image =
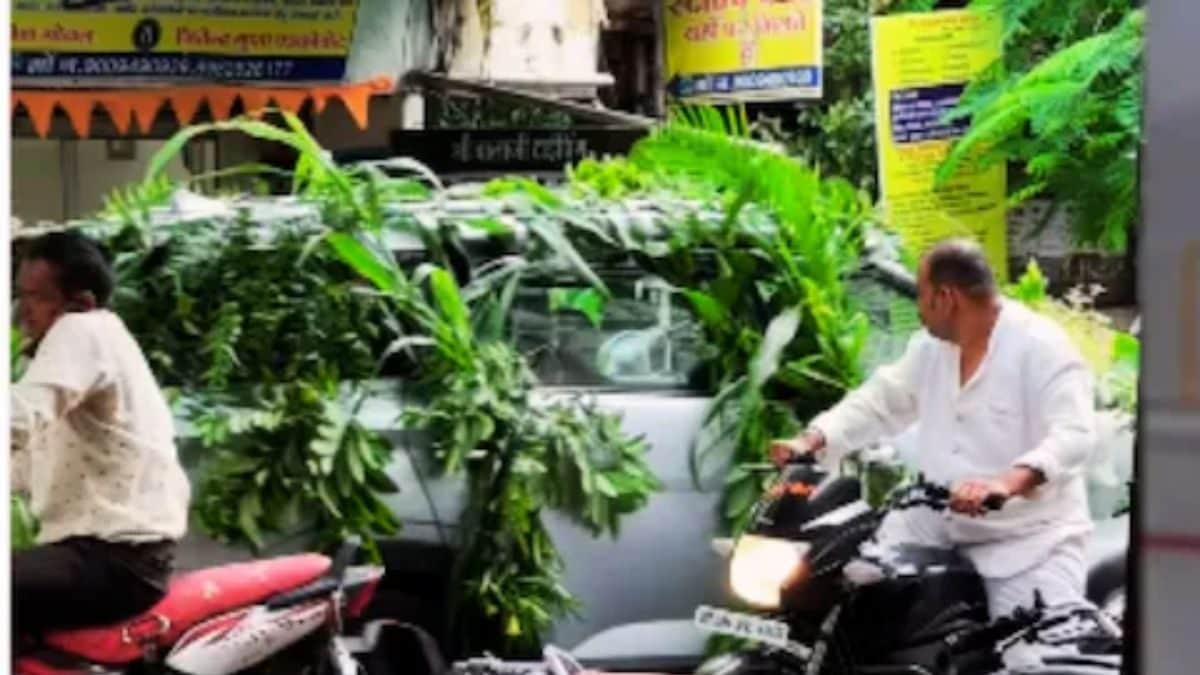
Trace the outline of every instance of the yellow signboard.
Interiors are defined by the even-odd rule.
[[[151,0],[99,4],[91,9],[64,9],[61,0],[22,0],[14,5],[11,18],[12,77],[17,78],[50,78],[92,80],[136,78],[170,80],[297,81],[342,80],[353,34],[357,0],[188,0],[182,3]]]
[[[943,123],[944,115],[956,105],[969,80],[1002,56],[1001,25],[997,18],[964,9],[880,17],[871,20],[876,132],[882,199],[886,222],[904,238],[906,244],[917,253],[944,238],[968,236],[981,242],[998,277],[1007,278],[1006,167],[1001,163],[982,170],[964,167],[957,176],[942,187],[934,191],[934,175],[954,139],[965,134],[970,120]]]
[[[711,100],[774,100],[821,97],[823,81],[822,0],[660,0],[664,3],[667,90],[676,98]]]

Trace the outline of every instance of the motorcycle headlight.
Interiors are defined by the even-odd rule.
[[[793,576],[798,573],[809,544],[752,535],[743,535],[736,543],[730,565],[730,579],[733,592],[740,598],[750,604],[765,609],[774,609],[780,606],[782,586]]]

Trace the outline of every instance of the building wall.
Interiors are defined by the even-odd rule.
[[[43,221],[60,222],[93,214],[103,206],[105,197],[114,190],[141,180],[149,160],[163,145],[162,141],[141,140],[133,141],[133,156],[128,159],[110,157],[105,140],[49,140],[12,138],[12,212],[27,226]],[[183,179],[190,175],[181,157],[177,157],[168,164],[167,173],[174,178]]]
[[[30,225],[42,220],[61,221],[65,214],[61,165],[61,144],[56,141],[16,138],[11,143],[11,177],[12,213],[24,223]]]
[[[429,70],[436,67],[437,56],[434,31],[434,19],[431,13],[431,4],[425,0],[359,0],[353,45],[347,63],[346,80],[361,81],[384,75],[399,77],[412,70]]]

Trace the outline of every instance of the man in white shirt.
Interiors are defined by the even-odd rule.
[[[75,232],[55,232],[24,243],[16,286],[20,327],[34,354],[22,379],[10,387],[13,491],[28,493],[32,512],[39,522],[38,546],[13,553],[12,571],[15,629],[24,636],[55,629],[113,623],[146,610],[164,596],[175,544],[185,533],[190,487],[176,454],[172,414],[139,346],[118,317],[105,308],[115,285],[107,259],[94,243]]]
[[[1091,525],[1086,498],[1084,467],[1095,446],[1093,383],[1089,370],[1063,330],[1052,321],[1000,296],[983,252],[973,243],[954,241],[938,244],[923,257],[919,272],[919,313],[926,330],[915,335],[899,361],[881,368],[831,410],[817,417],[799,438],[772,443],[771,457],[780,464],[801,453],[819,453],[831,459],[897,434],[917,422],[919,465],[927,480],[952,486],[951,513],[918,509],[890,514],[877,537],[884,546],[905,543],[959,549],[972,561],[984,579],[992,616],[999,617],[1033,604],[1036,590],[1048,605],[1082,602],[1086,577],[1085,539]],[[983,504],[991,495],[1009,499],[1002,509],[984,514]]]

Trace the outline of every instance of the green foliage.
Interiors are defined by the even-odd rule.
[[[1054,14],[1060,20],[1037,19],[1049,27],[1055,51],[1023,71],[1028,56],[999,63],[971,84],[951,118],[971,118],[970,132],[956,144],[938,172],[938,182],[948,181],[962,166],[979,167],[998,162],[1021,162],[1024,169],[1023,179],[1014,186],[1010,201],[1016,204],[1043,195],[1068,208],[1076,242],[1122,252],[1138,213],[1137,160],[1141,140],[1142,68],[1144,10],[1121,11],[1119,2],[1107,2],[1103,8],[1094,8],[1099,25],[1116,24],[1097,34],[1083,33],[1076,22],[1082,17]],[[1027,21],[1050,12],[1051,3],[1036,5],[1026,2],[1004,3],[1010,41],[1029,41]],[[1089,4],[1076,0],[1059,6]]]
[[[354,408],[348,410],[337,402],[336,382],[327,378],[324,382],[298,381],[260,395],[255,409],[247,411],[221,405],[213,396],[193,408],[204,445],[217,451],[200,482],[194,506],[200,525],[220,540],[230,543],[247,543],[261,550],[266,533],[316,532],[318,542],[328,549],[352,534],[360,535],[374,555],[374,538],[394,534],[400,526],[381,497],[397,490],[385,471],[392,449],[387,441],[363,428],[353,417]]]
[[[663,278],[687,299],[711,349],[702,370],[715,399],[705,422],[705,435],[712,441],[695,449],[692,475],[699,481],[708,460],[732,461],[721,506],[722,522],[731,530],[739,527],[762,488],[762,474],[746,467],[762,463],[769,440],[795,431],[800,421],[831,405],[860,378],[859,365],[868,329],[867,318],[852,305],[843,280],[858,266],[862,231],[873,213],[868,199],[842,180],[822,180],[816,173],[776,149],[751,140],[745,113],[741,109],[685,108],[676,112],[673,121],[636,145],[628,160],[646,175],[640,181],[655,190],[667,190],[720,206],[719,218],[712,219],[686,209],[672,215],[665,240],[624,241],[624,247],[642,271]],[[732,446],[733,456],[716,457],[718,450]],[[715,264],[713,274],[701,272]]]
[[[241,131],[291,147],[299,153],[292,190],[302,199],[319,206],[326,229],[322,247],[309,233],[292,241],[288,279],[256,279],[260,289],[295,283],[309,269],[324,283],[321,288],[305,288],[312,313],[330,313],[314,324],[303,322],[295,330],[319,328],[344,367],[336,372],[305,335],[303,363],[271,362],[270,354],[218,347],[204,352],[225,355],[223,376],[254,367],[249,360],[264,359],[269,371],[248,373],[254,390],[274,396],[244,416],[205,401],[207,413],[200,425],[205,439],[227,446],[202,484],[198,510],[207,527],[251,539],[286,526],[298,511],[331,537],[349,529],[369,536],[395,527],[373,495],[391,486],[379,484],[387,449],[353,422],[353,413],[337,405],[333,381],[360,379],[360,368],[391,355],[404,355],[412,362],[422,404],[405,411],[404,426],[430,431],[432,455],[446,474],[464,473],[470,488],[458,558],[455,611],[458,634],[482,640],[463,649],[523,650],[537,644],[553,618],[574,608],[575,600],[560,586],[561,562],[539,517],[545,508],[560,510],[596,534],[616,532],[621,517],[641,507],[658,485],[644,463],[644,442],[623,435],[617,419],[580,400],[541,403],[534,398],[534,381],[526,361],[503,340],[513,291],[524,273],[568,272],[592,283],[590,290],[560,298],[566,307],[597,317],[608,292],[550,212],[563,204],[561,198],[528,180],[514,179],[491,185],[490,195],[530,222],[532,236],[528,253],[474,268],[457,243],[459,231],[470,227],[506,237],[511,231],[500,219],[436,222],[388,207],[441,189],[424,167],[403,159],[344,169],[334,165],[298,121],[285,115],[286,130],[243,119],[205,127]],[[421,237],[431,259],[411,273],[398,265],[379,235],[396,230]],[[260,323],[246,320],[249,303],[222,311],[218,302],[207,325],[229,345]],[[175,151],[204,128],[191,128],[168,144]],[[272,268],[260,260],[248,275],[270,275]],[[296,507],[296,497],[320,502],[316,508]],[[363,282],[371,287],[340,295]],[[321,295],[336,306],[319,308]],[[253,433],[252,444],[234,440]],[[382,334],[371,333],[371,326],[387,327]]]
[[[116,253],[115,269],[120,282],[114,296],[114,306],[140,341],[162,384],[215,391],[256,384],[278,385],[315,379],[323,370],[334,369],[346,380],[362,379],[375,373],[376,355],[383,339],[380,323],[384,315],[380,302],[355,291],[355,280],[330,256],[312,248],[311,241],[323,232],[316,224],[297,221],[275,223],[269,232],[243,214],[232,220],[180,224],[160,231],[126,226],[108,236],[108,244]]]
[[[395,532],[398,526],[382,499],[394,487],[383,471],[390,445],[358,425],[334,382],[348,383],[352,400],[358,383],[375,375],[386,340],[383,325],[388,316],[380,299],[357,291],[358,280],[319,242],[324,228],[307,220],[286,220],[264,227],[243,213],[236,217],[155,225],[148,215],[174,188],[153,172],[142,186],[129,188],[111,197],[109,214],[119,224],[90,227],[114,252],[118,284],[112,303],[141,345],[161,385],[185,391],[183,416],[199,433],[200,446],[214,451],[204,457],[193,506],[198,524],[215,539],[260,550],[270,535],[311,533],[315,543],[326,548],[348,534],[360,535],[370,548],[377,537]],[[313,184],[324,180],[317,168],[307,170]],[[268,137],[276,133],[256,122],[255,129]],[[154,163],[164,166],[169,157],[159,154]],[[180,148],[177,137],[167,145]]]
[[[797,117],[803,133],[790,143],[791,150],[796,156],[826,175],[843,177],[865,190],[873,192],[877,185],[877,163],[874,136],[873,96],[868,92],[855,97],[833,102],[826,106],[816,106],[806,109]]]
[[[1141,361],[1140,356],[1140,341],[1131,334],[1120,332],[1115,332],[1112,339],[1111,356],[1111,366],[1103,375],[1101,382],[1102,393],[1109,399],[1105,403],[1136,417],[1138,410],[1138,381]]]
[[[1139,4],[1133,0],[1057,0],[1052,2],[1045,0],[973,0],[969,6],[976,11],[998,13],[1004,25],[1005,60],[1009,70],[1014,72],[1028,70],[1051,54],[1081,40],[1114,28]]]
[[[1132,415],[1137,414],[1137,384],[1140,365],[1140,344],[1137,338],[1127,333],[1113,329],[1108,318],[1092,310],[1080,301],[1058,300],[1047,295],[1045,278],[1036,262],[1031,259],[1022,277],[1005,289],[1006,295],[1020,301],[1036,311],[1055,320],[1066,332],[1094,373],[1097,381],[1097,405],[1101,408],[1114,408]]]
[[[874,103],[872,94],[870,20],[872,15],[930,11],[937,2],[933,0],[827,0],[824,5],[825,67],[826,79],[822,101],[806,106],[796,114],[795,128],[785,132],[780,124],[760,125],[759,129],[769,137],[786,144],[789,152],[817,170],[821,175],[838,176],[873,195],[877,186],[877,162],[874,123]]]
[[[150,211],[153,207],[165,205],[176,187],[168,176],[162,175],[151,180],[132,184],[122,189],[118,188],[105,197],[100,215],[112,218],[131,225],[150,222]]]
[[[592,158],[586,158],[574,166],[567,169],[568,179],[576,194],[591,195],[604,199],[618,199],[647,190],[650,186],[646,175],[624,157],[603,161]]]
[[[618,534],[620,518],[641,508],[658,484],[644,464],[644,442],[623,436],[616,416],[600,412],[582,400],[541,403],[534,400],[534,379],[526,363],[504,342],[478,344],[472,368],[429,384],[445,390],[427,407],[414,408],[405,415],[405,426],[427,430],[434,441],[433,451],[445,473],[465,472],[472,493],[464,520],[469,528],[458,575],[466,581],[459,601],[469,603],[475,611],[458,615],[460,635],[499,635],[506,650],[526,651],[535,647],[555,616],[574,611],[578,605],[561,585],[562,562],[540,517],[546,508],[565,513],[594,535]]]
[[[470,307],[450,274],[437,267],[428,268],[424,286],[363,239],[336,234],[331,240],[342,259],[396,303],[397,311],[408,315],[428,337],[420,343],[426,354],[420,390],[428,403],[405,411],[404,426],[429,432],[432,454],[445,474],[465,473],[470,490],[456,575],[461,582],[455,604],[456,628],[467,651],[488,646],[521,653],[536,646],[554,618],[574,609],[577,603],[561,585],[562,563],[540,518],[543,509],[558,509],[595,534],[617,534],[620,518],[642,507],[659,485],[644,463],[645,443],[622,434],[618,417],[601,412],[581,400],[540,403],[535,398],[535,380],[525,359],[504,341],[476,337]]]
[[[553,288],[550,292],[548,299],[550,312],[567,311],[574,311],[585,316],[593,326],[599,328],[602,323],[606,301],[606,296],[593,288],[579,289]]]
[[[1042,272],[1040,267],[1035,259],[1031,259],[1028,264],[1026,270],[1018,280],[1004,289],[1007,295],[1029,305],[1034,305],[1043,301],[1047,298],[1047,280]]]
[[[35,543],[38,525],[29,509],[29,505],[23,497],[12,494],[10,504],[10,528],[11,550],[17,550],[30,547]],[[20,378],[24,363],[24,340],[19,330],[14,327],[10,329],[10,376],[12,381],[16,383]]]
[[[22,497],[13,494],[10,498],[10,537],[11,541],[10,548],[14,551],[32,547],[35,543],[39,525],[31,512],[27,501]]]
[[[973,139],[959,144],[957,154],[941,173],[944,181],[955,164],[1008,160],[1022,164],[1026,175],[1012,186],[1012,203],[1047,196],[1070,210],[1077,243],[1122,250],[1137,213],[1136,161],[1141,135],[1141,13],[1130,0],[972,0],[972,9],[999,12],[1005,25],[1004,60],[973,81],[960,113],[974,116]],[[872,193],[876,190],[877,173],[871,80],[870,15],[931,11],[936,3],[929,0],[828,0],[825,5],[826,70],[828,74],[823,102],[806,107],[797,114],[795,128],[784,131],[781,124],[758,122],[755,129],[767,137],[786,144],[788,151],[825,175],[839,176]],[[1059,58],[1043,67],[1041,62],[1063,50],[1071,63]],[[1023,78],[1039,67],[1038,81]]]
[[[746,650],[753,649],[758,643],[750,640],[731,636],[716,634],[712,634],[706,639],[704,653],[705,658],[714,658],[724,654],[736,653]]]
[[[22,375],[25,362],[25,349],[26,343],[19,329],[15,326],[10,328],[10,377],[13,382],[18,381]]]

